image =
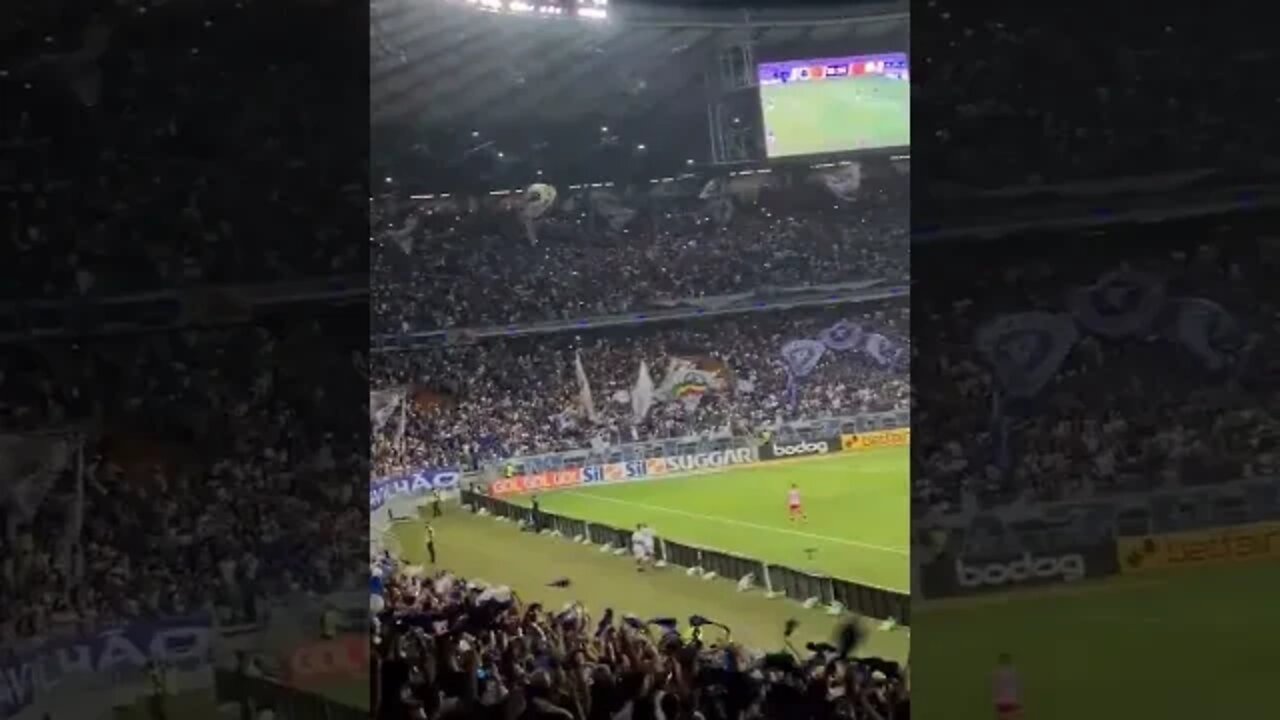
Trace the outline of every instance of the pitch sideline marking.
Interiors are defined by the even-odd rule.
[[[908,556],[910,551],[901,549],[787,529],[716,516],[689,512],[650,504],[607,497],[592,493],[577,491],[563,491],[565,494],[584,497],[594,500],[641,508],[647,510],[686,517],[697,520],[719,522],[719,523],[790,535],[882,552],[895,555]]]

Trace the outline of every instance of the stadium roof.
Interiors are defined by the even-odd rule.
[[[775,11],[623,6],[610,7],[611,18],[604,21],[484,13],[457,0],[375,0],[372,7],[371,110],[374,125],[410,123],[420,126],[455,127],[481,122],[488,126],[557,123],[583,118],[646,117],[657,123],[670,111],[705,113],[705,69],[714,66],[718,48],[751,39],[759,60],[905,50],[908,26],[905,5],[854,4],[835,9],[816,7]]]

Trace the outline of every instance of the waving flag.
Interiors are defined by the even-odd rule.
[[[1090,332],[1114,339],[1138,336],[1149,330],[1164,306],[1165,296],[1164,286],[1157,278],[1143,273],[1127,271],[1115,271],[1105,275],[1092,285],[1077,289],[1068,296],[1068,304],[1077,322]]]
[[[575,374],[579,387],[580,401],[581,409],[588,418],[594,421],[597,417],[596,410],[594,404],[592,393],[582,360],[580,352],[575,352]]]
[[[821,180],[828,190],[839,199],[849,201],[855,200],[862,181],[862,169],[860,163],[854,162],[821,173]]]
[[[1078,330],[1069,315],[1039,312],[1002,315],[980,328],[975,339],[976,345],[991,365],[1001,388],[1009,396],[1015,398],[1030,398],[1039,393],[1058,372],[1078,338]]]
[[[636,383],[630,394],[634,419],[638,421],[643,420],[654,403],[654,383],[646,362],[642,359]]]
[[[1223,368],[1227,363],[1231,354],[1242,345],[1244,337],[1234,317],[1218,304],[1203,298],[1177,298],[1170,302],[1173,319],[1169,333],[1173,339],[1200,359],[1208,369],[1216,371]]]
[[[788,374],[795,378],[801,379],[812,373],[819,363],[828,348],[820,341],[809,339],[801,339],[788,342],[781,349],[782,358]]]
[[[871,333],[866,335],[861,348],[878,364],[883,367],[887,367],[896,363],[903,350],[881,333]]]
[[[79,443],[69,436],[42,436],[0,435],[0,502],[5,504],[23,521],[31,520],[61,473],[70,467]]]
[[[837,351],[846,351],[858,349],[862,343],[864,333],[861,327],[847,320],[843,320],[822,331],[819,339],[826,348]]]
[[[375,431],[380,431],[395,412],[401,407],[405,399],[405,390],[401,388],[386,390],[370,391],[370,412],[371,422]]]

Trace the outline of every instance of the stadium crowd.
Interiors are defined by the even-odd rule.
[[[909,261],[905,203],[906,178],[866,184],[856,199],[842,203],[818,183],[760,190],[755,198],[737,201],[727,223],[712,218],[708,203],[695,197],[675,198],[621,197],[622,211],[634,213],[629,221],[612,228],[608,219],[582,209],[585,199],[536,221],[536,243],[513,213],[468,205],[436,211],[421,203],[390,196],[376,201],[372,251],[375,333],[397,333],[496,325],[615,314],[669,306],[691,298],[870,279],[900,280],[907,277]]]
[[[50,27],[57,3],[15,6],[0,52],[0,208],[0,264],[7,269],[3,300],[105,295],[220,282],[246,284],[319,274],[368,271],[363,250],[339,229],[363,224],[368,200],[360,183],[364,168],[337,165],[362,153],[341,151],[356,139],[333,133],[342,127],[341,114],[315,115],[319,86],[309,79],[324,76],[325,105],[351,69],[330,47],[309,47],[309,39],[294,32],[295,17],[283,7],[244,0],[230,5],[208,2],[169,4],[122,2],[96,15],[88,27],[66,22]],[[350,192],[334,196],[335,178],[351,178]],[[243,52],[246,46],[270,48],[272,57]],[[205,92],[208,87],[237,87],[238,92]],[[323,156],[313,150],[318,144],[334,149]]]
[[[695,631],[695,617],[686,624],[667,617],[643,620],[604,609],[599,615],[575,602],[559,609],[524,603],[510,588],[485,586],[448,573],[404,572],[388,559],[377,558],[374,583],[383,602],[373,627],[374,717],[440,720],[489,717],[591,720],[662,718],[669,720],[835,720],[903,720],[910,717],[907,669],[881,658],[854,658],[863,631],[851,622],[831,642],[764,654],[721,638],[718,630]]]
[[[1239,220],[1192,220],[1149,228],[1119,227],[1085,237],[1074,233],[1059,239],[1073,253],[1049,259],[1021,260],[1017,246],[1002,243],[962,261],[948,253],[947,276],[930,276],[930,263],[920,262],[918,281],[934,283],[936,290],[920,295],[917,321],[937,329],[915,346],[912,380],[915,389],[913,511],[952,512],[965,508],[996,507],[1182,485],[1207,484],[1280,471],[1280,347],[1280,299],[1266,279],[1275,267],[1274,251],[1262,243],[1270,231],[1269,218]],[[1094,283],[1101,274],[1125,265],[1162,279],[1169,295],[1206,297],[1230,312],[1236,329],[1212,337],[1228,351],[1229,363],[1213,371],[1158,329],[1127,340],[1109,340],[1082,330],[1073,350],[1033,406],[1011,413],[1007,454],[1000,451],[991,411],[993,390],[991,368],[973,341],[980,324],[1001,314],[1031,309],[1063,310],[1070,290]],[[961,263],[1004,268],[981,292],[955,284],[967,275]]]
[[[24,508],[6,491],[0,545],[0,645],[6,653],[46,640],[124,621],[211,610],[227,621],[251,619],[273,598],[364,583],[366,438],[341,419],[366,399],[339,395],[344,386],[294,378],[284,354],[300,353],[363,384],[349,353],[323,340],[363,317],[335,320],[313,307],[300,317],[276,318],[263,325],[6,344],[0,352],[0,434],[5,442],[6,490],[23,480]],[[235,3],[113,3],[79,25],[62,3],[17,4],[0,34],[0,226],[5,330],[22,332],[36,312],[42,329],[67,320],[69,333],[99,333],[94,321],[128,324],[139,318],[100,311],[94,300],[218,283],[249,285],[324,274],[368,271],[362,249],[338,229],[363,223],[368,201],[358,181],[343,195],[332,190],[363,175],[363,167],[341,167],[340,114],[316,116],[315,73],[325,76],[324,104],[334,103],[345,59],[297,32],[294,10],[246,0]],[[83,462],[57,450],[57,434],[82,447]],[[313,13],[316,30],[331,14]],[[327,482],[308,481],[325,467]]]
[[[26,643],[130,621],[210,612],[226,623],[262,619],[271,604],[297,593],[322,593],[362,586],[365,580],[367,444],[357,423],[334,421],[361,403],[359,369],[329,340],[353,319],[308,318],[262,326],[5,348],[0,403],[11,483],[25,476],[24,502],[3,512],[0,540],[0,642],[6,650],[20,650]],[[318,391],[317,376],[296,374],[305,365],[287,357],[301,353],[331,378],[346,372],[352,379]],[[69,453],[48,449],[50,437],[67,439]],[[79,438],[83,438],[82,463],[74,457]],[[54,430],[66,435],[24,435]]]
[[[421,350],[374,353],[370,376],[374,388],[407,387],[410,396],[402,444],[397,421],[389,421],[374,442],[375,473],[383,476],[427,466],[476,466],[486,460],[652,439],[756,433],[790,419],[841,416],[906,408],[910,400],[906,364],[883,367],[863,357],[829,353],[799,387],[794,404],[788,394],[787,374],[779,350],[789,340],[813,337],[840,320],[850,320],[905,344],[909,333],[906,303],[900,302],[740,314],[665,323],[617,327],[572,334],[514,336]],[[705,394],[696,405],[674,402],[656,404],[640,422],[633,415],[629,392],[636,386],[642,360],[660,388],[672,358],[687,357],[725,378],[725,390]],[[575,352],[580,352],[596,410],[594,420],[583,413],[575,370]]]
[[[948,182],[985,188],[1084,181],[1213,167],[1242,166],[1257,169],[1260,162],[1274,164],[1278,149],[1262,115],[1244,108],[1274,106],[1275,95],[1263,67],[1274,59],[1274,44],[1263,26],[1209,13],[1192,4],[1164,5],[1151,14],[1092,13],[1067,5],[1045,11],[1039,6],[1008,7],[994,16],[948,0],[932,0],[912,10],[913,115],[933,120],[935,130],[913,137],[914,153],[928,159],[930,186]]]

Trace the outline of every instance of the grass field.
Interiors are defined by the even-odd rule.
[[[1275,599],[1280,596],[1280,565],[1273,561],[1195,570],[1180,570],[1121,577],[1083,584],[913,606],[913,633],[920,639],[913,648],[913,704],[923,716],[966,720],[991,718],[990,672],[999,651],[1012,652],[1023,683],[1028,719],[1064,720],[1148,717],[1163,719],[1276,717],[1276,701],[1270,686],[1280,665],[1280,619]]]
[[[768,157],[777,157],[889,147],[902,147],[910,144],[910,85],[906,81],[877,76],[860,76],[853,78],[794,83],[762,85],[760,89],[765,129],[772,139],[766,144]]]
[[[909,587],[907,456],[904,450],[887,450],[864,454],[772,463],[699,476],[611,485],[542,494],[541,505],[547,511],[627,528],[647,521],[660,536],[905,591]],[[559,538],[521,532],[511,524],[454,510],[434,522],[440,567],[514,588],[525,599],[557,607],[571,600],[581,600],[598,617],[606,607],[643,616],[703,614],[733,627],[735,639],[763,648],[778,648],[784,621],[794,617],[802,622],[795,638],[801,641],[828,639],[838,619],[819,609],[807,610],[787,599],[767,599],[760,591],[737,593],[733,581],[693,579],[676,567],[638,574],[629,560]],[[399,522],[391,530],[406,560],[425,564],[423,523]],[[864,652],[906,659],[909,631],[874,632]],[[809,516],[808,525],[791,525],[786,516],[785,493],[791,482],[800,483]],[[568,589],[547,586],[560,576],[572,579]],[[816,548],[812,564],[806,560],[805,548]]]

